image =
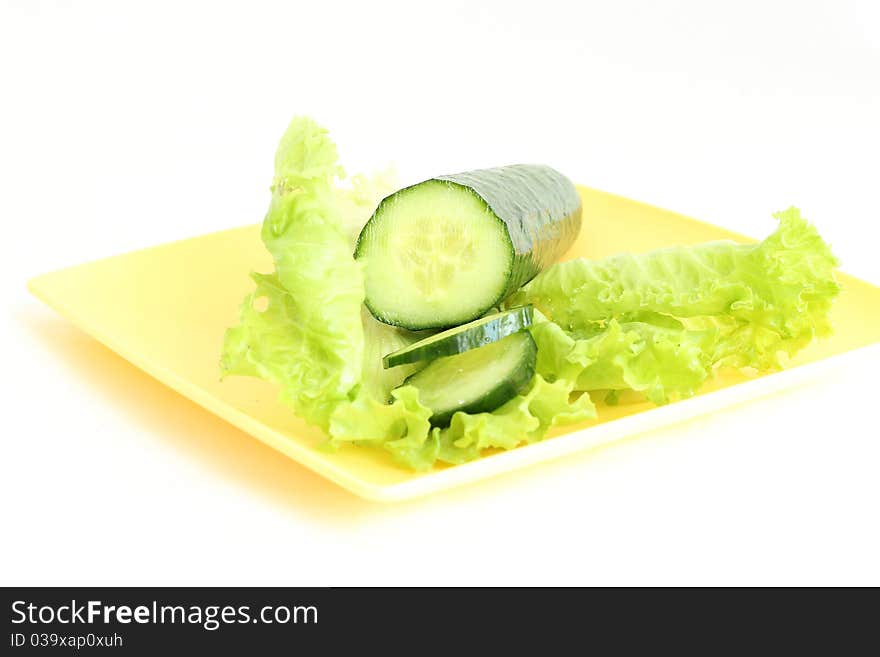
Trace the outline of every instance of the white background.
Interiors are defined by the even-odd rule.
[[[25,280],[38,273],[128,250],[261,220],[267,202],[273,150],[291,115],[308,112],[330,128],[350,172],[396,163],[404,183],[441,172],[520,161],[546,161],[583,184],[630,196],[760,237],[773,229],[770,213],[794,203],[818,225],[850,272],[880,282],[880,3],[866,2],[429,2],[184,3],[0,2],[0,165],[2,408],[0,584],[880,584],[880,451],[877,426],[878,352],[822,381],[706,418],[424,500],[384,507],[356,499],[172,393],[72,328],[26,294]],[[865,321],[880,321],[880,308],[865,308]]]

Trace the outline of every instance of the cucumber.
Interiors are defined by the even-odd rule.
[[[379,321],[413,330],[452,327],[480,317],[563,255],[577,236],[581,222],[581,200],[572,182],[550,167],[539,165],[514,165],[437,177],[406,188],[385,197],[360,233],[354,256],[365,265],[366,306]]]
[[[533,307],[528,305],[514,308],[503,312],[495,313],[461,326],[438,333],[385,356],[382,364],[386,368],[458,354],[496,342],[531,325],[533,314]]]
[[[432,410],[430,421],[433,426],[448,426],[453,415],[460,411],[471,413],[488,412],[497,408],[524,390],[535,374],[537,347],[529,331],[521,331],[488,345],[451,356],[443,357],[433,361],[423,369],[405,379],[403,385],[413,385],[418,389],[420,402]]]

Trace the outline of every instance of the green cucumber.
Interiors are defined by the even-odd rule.
[[[448,426],[453,415],[460,411],[470,413],[489,412],[499,407],[524,390],[534,377],[537,353],[536,345],[529,331],[520,331],[496,342],[452,356],[443,357],[433,361],[423,369],[405,379],[403,385],[412,385],[418,389],[420,402],[432,410],[430,421],[433,426]]]
[[[539,165],[514,165],[437,177],[406,188],[385,198],[361,231],[354,256],[365,265],[366,306],[379,321],[413,330],[454,327],[482,316],[564,254],[578,235],[581,223],[581,200],[572,182],[550,167]]]
[[[386,368],[458,354],[496,342],[531,325],[533,314],[533,307],[528,305],[518,307],[502,312],[492,314],[469,323],[438,333],[385,356],[382,364]]]

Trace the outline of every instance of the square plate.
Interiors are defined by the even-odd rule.
[[[43,275],[28,282],[31,292],[94,338],[173,389],[298,462],[364,498],[387,501],[410,498],[498,474],[685,419],[781,389],[816,374],[843,353],[880,341],[880,325],[865,320],[865,307],[880,307],[880,289],[843,273],[838,276],[844,290],[833,308],[835,335],[804,350],[786,371],[755,377],[723,372],[707,383],[697,396],[661,407],[633,398],[610,408],[597,399],[598,419],[558,429],[547,440],[457,466],[440,466],[427,473],[414,473],[398,466],[381,450],[345,446],[335,453],[316,449],[323,436],[318,429],[308,426],[278,401],[278,387],[256,379],[232,376],[221,383],[218,364],[224,330],[237,322],[239,304],[252,287],[249,271],[271,271],[271,261],[259,238],[259,226],[248,226],[141,250]],[[615,195],[580,187],[585,219],[582,232],[566,257],[598,258],[625,251],[640,252],[662,247],[725,239],[747,242],[752,240],[708,224]]]

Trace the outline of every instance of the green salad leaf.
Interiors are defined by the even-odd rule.
[[[470,416],[460,413],[446,431],[432,430],[428,420],[432,412],[418,401],[418,391],[412,386],[398,387],[415,366],[383,369],[381,357],[423,337],[376,321],[363,305],[364,289],[362,269],[352,256],[355,239],[379,201],[395,187],[390,172],[344,180],[336,149],[325,130],[308,118],[295,117],[282,138],[276,154],[270,206],[262,226],[261,237],[274,262],[274,274],[252,273],[256,286],[240,306],[240,324],[226,331],[221,359],[222,375],[236,374],[263,378],[281,386],[280,398],[300,416],[327,431],[330,446],[352,443],[384,448],[401,464],[420,470],[431,468],[437,460],[457,462],[478,456],[480,450],[490,447],[510,447],[539,439],[549,427],[593,415],[592,405],[586,395],[569,404],[569,383],[548,383],[538,376],[527,392],[494,412]]]
[[[833,276],[837,261],[814,227],[802,218],[797,208],[775,214],[780,223],[778,229],[761,243],[747,245],[724,242],[666,249],[640,255],[620,255],[596,262],[582,259],[556,264],[532,280],[511,299],[508,304],[532,303],[543,312],[532,331],[538,346],[538,372],[547,377],[573,381],[577,390],[638,390],[657,404],[668,402],[671,396],[691,396],[718,366],[767,370],[783,367],[788,358],[815,339],[830,334],[829,309],[840,288]]]
[[[557,324],[548,321],[532,326],[532,333],[538,346],[538,372],[552,380],[557,378],[573,382],[573,389],[586,391],[631,389],[641,392],[656,404],[667,403],[671,391],[688,397],[704,382],[711,372],[715,337],[713,331],[695,331],[677,330],[641,322],[622,322],[612,319],[604,330],[589,338],[576,338],[562,330]]]
[[[221,363],[222,373],[255,375],[282,384],[282,397],[307,421],[326,427],[333,406],[346,398],[361,379],[364,345],[360,308],[364,293],[362,270],[352,257],[349,242],[334,211],[335,178],[343,173],[337,163],[336,149],[326,132],[309,119],[295,117],[285,133],[277,150],[271,203],[262,228],[261,238],[274,259],[276,271],[272,276],[254,275],[258,287],[241,307],[241,324],[226,333]]]
[[[552,427],[586,420],[597,416],[589,391],[606,391],[611,402],[619,390],[637,390],[657,404],[693,394],[717,367],[775,369],[815,338],[830,334],[829,309],[840,288],[833,277],[837,262],[815,229],[793,208],[776,215],[780,222],[776,232],[759,244],[746,245],[723,242],[667,249],[640,255],[619,255],[601,261],[575,260],[550,266],[506,302],[507,307],[529,303],[537,308],[531,331],[538,348],[537,371],[526,390],[490,413],[456,413],[447,428],[431,428],[431,410],[420,403],[416,387],[400,385],[416,365],[383,369],[381,357],[424,337],[376,321],[364,306],[364,276],[352,254],[358,233],[381,199],[396,187],[389,173],[345,179],[335,146],[324,129],[306,117],[293,119],[277,149],[271,200],[260,235],[274,262],[275,272],[251,274],[256,286],[241,305],[239,324],[225,333],[221,362],[221,373],[254,376],[279,384],[281,399],[305,420],[324,429],[331,447],[349,443],[383,449],[402,465],[418,470],[430,469],[437,461],[456,464],[477,458],[487,450],[510,449],[542,439]]]
[[[491,413],[466,414],[456,412],[448,428],[434,428],[432,436],[438,444],[438,458],[449,463],[461,463],[478,457],[484,449],[510,449],[542,439],[550,428],[579,422],[597,417],[595,407],[588,394],[584,393],[572,400],[573,387],[571,383],[561,379],[551,383],[536,373],[526,392],[515,397]]]

